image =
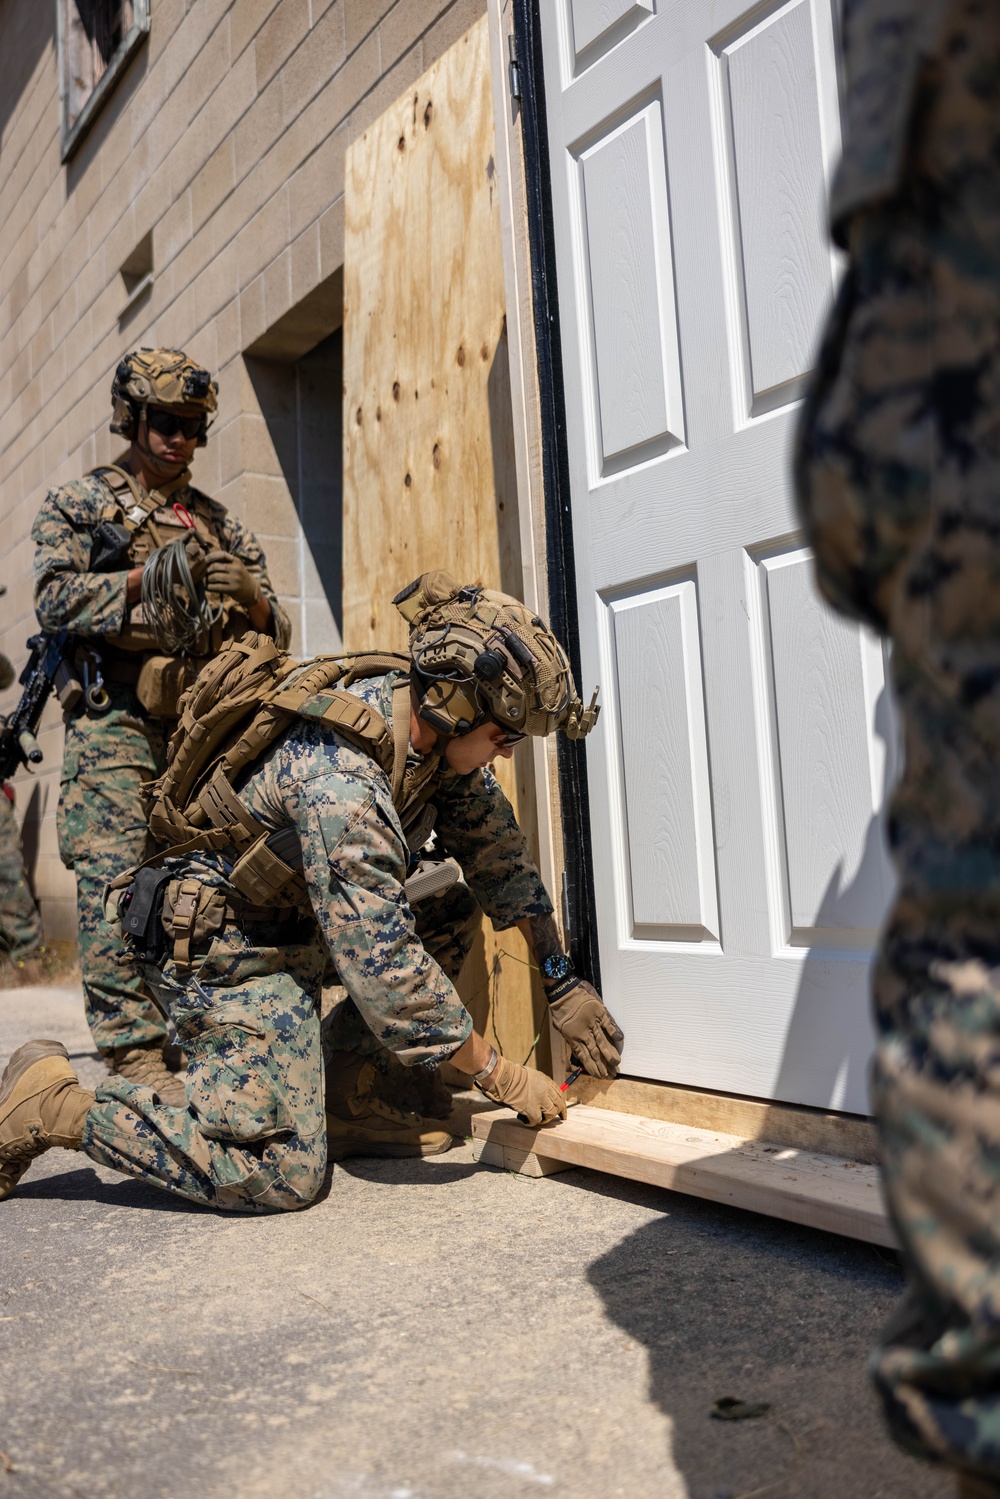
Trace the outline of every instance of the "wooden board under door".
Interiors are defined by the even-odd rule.
[[[344,461],[344,648],[406,648],[406,629],[390,600],[405,584],[425,570],[444,566],[461,581],[477,581],[521,596],[522,582],[487,21],[484,16],[347,150],[345,166]],[[523,1061],[544,1014],[544,999],[527,966],[527,948],[516,930],[496,937],[488,923],[458,986],[480,1029],[486,1027],[488,994],[493,991],[495,1031],[507,1056]],[[520,747],[513,762],[501,762],[498,775],[531,841],[535,841],[535,808],[530,750]]]

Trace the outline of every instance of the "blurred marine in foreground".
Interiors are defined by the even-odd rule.
[[[834,606],[892,640],[892,678],[905,733],[905,767],[891,807],[888,833],[901,886],[880,945],[873,984],[878,1041],[872,1084],[886,1193],[909,1273],[909,1290],[873,1356],[873,1372],[894,1434],[903,1447],[957,1469],[962,1496],[1000,1495],[1000,8],[991,0],[847,0],[844,18],[847,140],[832,200],[833,234],[850,259],[799,431],[798,496],[822,591]]]

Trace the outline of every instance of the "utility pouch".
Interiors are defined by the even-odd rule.
[[[171,876],[159,868],[143,867],[136,872],[120,903],[122,935],[131,940],[136,957],[143,961],[160,964],[167,944],[161,917],[162,893]]]
[[[98,523],[93,532],[93,540],[88,569],[93,572],[109,572],[122,570],[127,561],[132,539],[132,533],[123,525],[106,520]]]
[[[183,693],[196,677],[198,668],[194,662],[178,657],[159,655],[151,655],[143,662],[136,686],[136,694],[143,707],[153,717],[175,718],[179,716],[179,702]]]
[[[274,904],[276,897],[296,875],[297,871],[281,859],[268,845],[266,833],[253,843],[235,864],[229,877],[231,883],[245,899],[256,905]]]
[[[222,891],[206,885],[196,878],[173,879],[168,884],[163,896],[162,924],[166,935],[173,939],[175,963],[188,966],[192,961],[192,945],[201,946],[222,929],[226,918],[226,900]]]

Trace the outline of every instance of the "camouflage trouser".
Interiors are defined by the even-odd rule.
[[[0,956],[9,956],[15,959],[30,956],[39,946],[42,934],[39,914],[25,875],[20,834],[12,803],[0,787]]]
[[[880,945],[873,986],[878,1037],[872,1089],[887,1200],[909,1273],[910,1295],[884,1332],[871,1365],[894,1435],[907,1448],[986,1478],[1000,1481],[1000,234],[1000,157],[988,139],[949,197],[923,182],[911,201],[854,223],[850,271],[822,354],[820,373],[804,414],[798,459],[799,495],[821,587],[835,606],[872,624],[893,641],[892,678],[905,736],[905,765],[890,809],[889,836],[901,889]],[[984,8],[993,28],[992,61],[980,80],[1000,137],[1000,27],[995,6]],[[985,44],[954,53],[979,67],[987,53]],[[974,207],[984,176],[993,185],[979,219]],[[956,149],[962,132],[951,130],[947,150]]]
[[[449,979],[456,981],[482,924],[483,912],[468,886],[459,882],[441,895],[418,903],[413,911],[417,933],[427,951],[433,956]],[[334,1007],[323,1023],[324,1052],[327,1057],[335,1050],[351,1050],[376,1058],[384,1048],[365,1023],[353,1000],[348,998]]]
[[[76,872],[80,959],[87,1017],[96,1046],[104,1052],[166,1037],[165,1021],[147,993],[137,966],[123,953],[117,930],[103,920],[103,894],[109,879],[142,861],[153,850],[139,796],[140,784],[160,774],[164,766],[164,735],[156,722],[148,718],[129,688],[111,686],[112,710],[102,717],[78,716],[68,721],[57,822],[61,859]]]
[[[326,1166],[322,1055],[318,1000],[326,953],[308,922],[305,943],[273,945],[288,933],[257,927],[245,938],[236,927],[227,927],[192,971],[180,973],[171,958],[161,970],[146,969],[151,986],[170,1013],[189,1058],[185,1109],[160,1105],[153,1093],[116,1078],[102,1085],[87,1120],[82,1149],[95,1160],[194,1201],[233,1211],[256,1212],[301,1208],[313,1200],[323,1184]]]
[[[82,1147],[94,1160],[199,1203],[234,1211],[259,1212],[306,1207],[322,1188],[326,1169],[323,1049],[319,1016],[319,993],[328,956],[315,928],[306,923],[306,941],[289,946],[286,931],[255,926],[246,936],[228,926],[192,973],[179,973],[172,959],[147,974],[162,1003],[168,1008],[189,1058],[186,1109],[164,1107],[151,1091],[115,1078],[101,1086],[88,1118]],[[464,941],[469,949],[482,914],[464,885],[420,909],[430,951],[437,947],[453,964]],[[380,1048],[366,1026],[356,1035],[352,1016],[332,1040],[335,1047],[351,1047],[356,1039],[367,1054]],[[340,1009],[357,1010],[349,1000]]]

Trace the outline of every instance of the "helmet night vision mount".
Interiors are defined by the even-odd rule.
[[[446,571],[438,570],[423,574],[397,595],[393,602],[409,626],[413,682],[420,696],[419,716],[444,739],[464,735],[489,720],[512,732],[543,737],[560,729],[573,739],[586,737],[598,719],[597,690],[586,710],[577,694],[566,652],[542,620],[516,598],[475,585],[460,586]]]

